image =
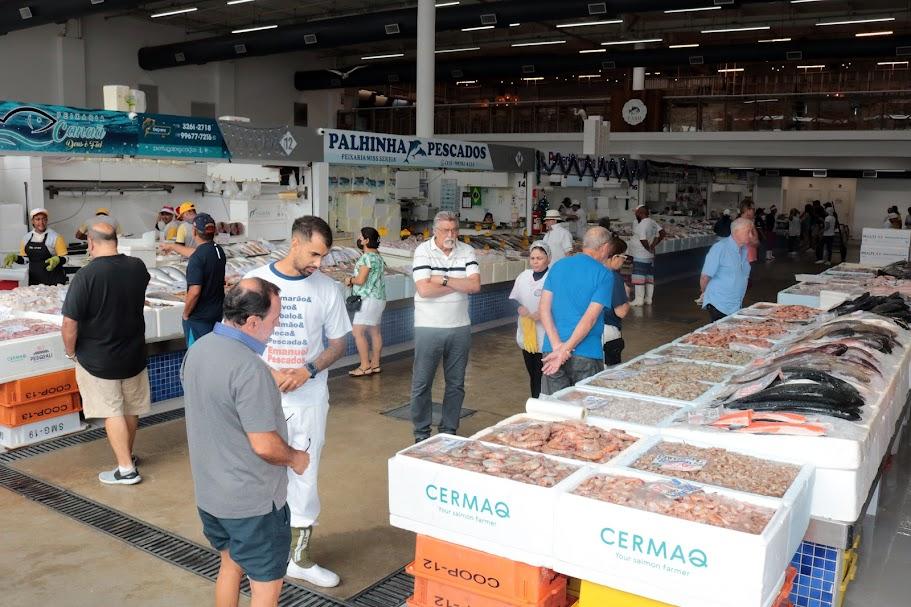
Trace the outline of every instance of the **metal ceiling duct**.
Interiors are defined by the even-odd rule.
[[[498,57],[474,57],[436,63],[437,81],[471,80],[496,77],[518,79],[531,77],[598,73],[601,69],[608,78],[612,68],[649,67],[668,67],[698,65],[741,64],[768,61],[785,64],[801,64],[809,60],[824,60],[866,58],[892,58],[911,59],[911,36],[897,37],[890,36],[882,38],[855,38],[768,44],[750,44],[711,46],[689,49],[647,49],[588,54],[513,55]],[[335,71],[321,70],[295,72],[295,87],[300,91],[345,87],[366,87],[415,82],[417,68],[412,60],[370,64],[351,72],[344,80]]]
[[[131,10],[142,4],[141,0],[22,0],[16,1],[0,0],[0,35],[15,31],[48,24],[65,22],[70,19],[82,17],[91,14],[100,14],[115,11]]]
[[[391,39],[402,40],[417,37],[417,10],[413,8],[321,20],[259,32],[206,38],[171,44],[141,48],[138,53],[139,66],[148,71],[185,65],[237,59],[236,44],[243,44],[246,48],[245,57],[266,55],[306,50],[326,49]],[[450,31],[491,24],[498,28],[507,29],[510,23],[564,20],[602,20],[624,14],[685,8],[692,5],[692,1],[670,0],[610,0],[603,2],[588,0],[509,0],[498,2],[449,7],[436,12],[436,31]],[[769,0],[739,0],[738,4],[769,3]],[[716,4],[728,4],[727,0],[714,0]]]

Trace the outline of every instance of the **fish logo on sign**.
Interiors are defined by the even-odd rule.
[[[279,141],[280,146],[287,156],[290,156],[294,150],[297,146],[297,142],[289,130],[284,135]]]
[[[524,157],[522,153],[521,152],[517,152],[515,157],[516,165],[517,167],[521,167],[523,163],[524,159]]]
[[[413,157],[415,159],[419,156],[427,156],[427,152],[423,149],[421,140],[412,140],[410,143],[409,149],[407,153],[403,162],[408,164]]]
[[[16,147],[17,142],[36,147],[46,147],[52,143],[52,138],[42,141],[40,136],[53,130],[59,120],[43,109],[30,106],[20,106],[8,111],[0,120],[0,141]],[[31,131],[25,134],[16,131],[17,126],[21,129],[22,122]]]

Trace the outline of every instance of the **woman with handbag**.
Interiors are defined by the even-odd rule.
[[[549,264],[551,251],[548,244],[542,241],[536,241],[530,246],[529,261],[530,268],[521,273],[516,279],[509,298],[518,303],[518,316],[517,342],[522,351],[524,360],[530,379],[531,397],[536,398],[540,396],[542,377],[542,349],[544,338],[544,330],[538,315],[538,309]]]
[[[349,310],[355,313],[352,321],[355,344],[360,358],[360,366],[348,373],[353,377],[361,377],[381,373],[380,358],[382,347],[382,337],[380,329],[381,318],[386,305],[386,295],[384,275],[385,264],[378,250],[380,237],[378,231],[371,227],[362,227],[356,246],[364,252],[355,264],[353,276],[346,278],[345,285],[352,288],[352,295],[346,299]]]

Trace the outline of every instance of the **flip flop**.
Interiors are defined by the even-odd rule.
[[[364,369],[359,367],[348,372],[349,377],[361,377],[368,376],[372,374],[370,369]]]

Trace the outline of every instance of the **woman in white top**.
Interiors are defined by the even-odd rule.
[[[538,315],[538,309],[544,283],[549,268],[551,249],[544,241],[535,241],[530,248],[529,262],[531,267],[520,274],[516,279],[509,298],[519,303],[518,316],[517,343],[522,350],[525,363],[530,379],[531,397],[536,398],[540,395],[542,376],[542,349],[544,338],[544,330]]]

